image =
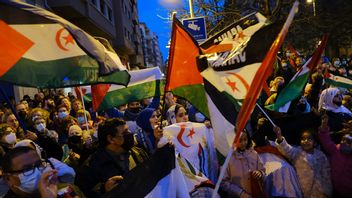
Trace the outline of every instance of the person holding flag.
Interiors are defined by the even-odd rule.
[[[256,197],[266,197],[266,193],[264,192],[263,183],[265,176],[265,169],[261,160],[257,152],[253,149],[251,140],[248,132],[245,129],[241,134],[241,135],[237,149],[233,152],[228,166],[227,167],[224,177],[221,183],[221,188],[227,193],[228,193],[227,197],[239,197],[243,198]]]

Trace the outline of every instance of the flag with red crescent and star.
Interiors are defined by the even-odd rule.
[[[111,52],[100,42],[70,22],[42,8],[38,7],[19,1],[0,0],[0,76],[0,80],[14,84],[28,87],[49,88],[64,87],[102,83],[111,83],[123,85],[127,85],[130,77],[128,73],[116,53]]]
[[[214,142],[214,135],[212,129],[207,128],[203,123],[184,122],[182,123],[178,123],[168,126],[164,128],[164,137],[172,141],[175,146],[177,152],[190,163],[194,167],[201,172],[207,177],[213,181],[215,181],[216,176],[217,172],[217,161]]]
[[[225,157],[229,149],[232,145],[235,134],[234,130],[236,123],[238,113],[244,100],[247,96],[250,88],[252,84],[263,83],[256,80],[255,75],[260,67],[265,56],[281,27],[275,24],[268,24],[266,18],[259,13],[254,13],[235,22],[206,41],[201,46],[203,54],[198,57],[198,68],[203,78],[205,88],[207,96],[207,100],[211,123],[214,129],[215,141],[216,149]]]

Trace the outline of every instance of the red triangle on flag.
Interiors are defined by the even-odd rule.
[[[0,20],[0,44],[1,42],[0,49],[0,77],[4,75],[12,66],[16,64],[18,60],[20,60],[23,55],[34,45],[34,43],[26,37],[14,29],[4,22],[5,21]]]
[[[96,84],[98,85],[93,85],[91,86],[92,102],[93,110],[96,111],[97,111],[99,107],[107,93],[111,85],[112,84]]]
[[[86,88],[74,87],[74,89],[78,100],[79,99],[81,101],[83,96],[85,96],[87,91],[87,89]],[[81,93],[82,90],[82,95]]]

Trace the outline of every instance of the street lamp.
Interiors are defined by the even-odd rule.
[[[307,3],[310,3],[308,4],[312,3],[313,5],[313,16],[316,16],[315,1],[316,0],[307,0]]]
[[[190,18],[194,18],[193,4],[193,0],[189,0],[189,4],[190,14]]]

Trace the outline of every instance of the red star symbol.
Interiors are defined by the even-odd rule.
[[[230,86],[234,93],[236,89],[238,92],[239,90],[236,85],[236,82],[231,82],[228,78],[226,84]]]
[[[66,40],[65,45],[66,45],[70,43],[72,43],[74,46],[74,40],[71,34],[67,34],[69,35],[62,37]]]
[[[234,39],[232,40],[237,41],[240,39],[242,39],[242,41],[245,37],[246,36],[243,32],[242,30],[241,32],[239,32],[236,34]]]
[[[246,35],[244,35],[243,31],[242,31],[238,33],[238,39],[242,39],[243,40]]]
[[[188,136],[187,137],[193,138],[192,137],[195,133],[194,129],[193,127],[190,131]]]

